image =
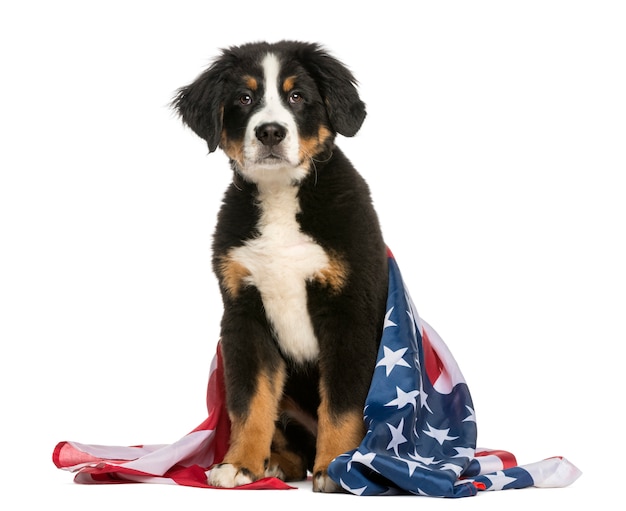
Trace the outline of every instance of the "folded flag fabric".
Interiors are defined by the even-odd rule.
[[[214,463],[219,463],[223,458],[228,448],[230,433],[230,424],[225,406],[225,393],[223,383],[223,369],[220,347],[218,343],[216,354],[211,364],[207,392],[208,417],[203,423],[177,441],[171,444],[122,447],[116,446],[88,445],[76,442],[65,441],[58,443],[53,452],[53,462],[58,468],[77,473],[73,481],[84,484],[128,483],[158,483],[209,488],[206,472]],[[275,478],[266,478],[245,486],[246,489],[291,489],[289,485]]]
[[[364,410],[367,432],[359,448],[336,458],[328,469],[331,477],[347,491],[359,495],[378,495],[402,493],[443,497],[461,497],[475,495],[478,491],[539,486],[567,486],[580,476],[580,471],[563,457],[556,457],[525,466],[518,466],[515,457],[509,452],[476,447],[477,433],[476,418],[470,392],[458,365],[446,345],[433,328],[420,318],[402,279],[397,263],[390,253],[389,262],[389,287],[384,328],[375,370]]]
[[[520,467],[512,453],[477,447],[476,418],[470,392],[456,361],[439,335],[420,318],[404,284],[396,261],[389,251],[389,287],[385,320],[377,362],[364,410],[367,433],[357,449],[339,456],[330,464],[329,475],[348,492],[358,495],[410,494],[443,497],[462,497],[476,495],[479,491],[531,487],[564,487],[575,481],[582,473],[564,457],[553,457]],[[64,441],[57,444],[53,452],[53,461],[58,468],[75,472],[75,482],[92,484],[137,482],[174,484],[209,488],[206,473],[212,465],[221,461],[228,447],[230,426],[225,404],[220,345],[212,363],[207,393],[208,417],[202,424],[173,444],[124,447],[105,446]],[[289,485],[275,478],[265,478],[238,489],[292,489]]]

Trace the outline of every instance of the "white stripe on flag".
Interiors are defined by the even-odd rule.
[[[200,430],[188,434],[173,444],[166,446],[159,450],[148,454],[138,459],[124,464],[124,467],[155,475],[162,475],[175,465],[185,460],[185,465],[198,464],[204,466],[211,466],[214,454],[212,449],[203,448],[211,441],[214,434],[214,430]]]
[[[582,475],[582,472],[565,458],[556,457],[547,459],[534,463],[519,467],[529,472],[534,482],[534,487],[551,488],[563,487],[572,483]]]
[[[82,444],[77,442],[68,442],[71,446],[77,450],[88,454],[96,458],[107,460],[126,460],[131,461],[161,449],[167,447],[167,444],[157,445],[147,445],[136,447],[113,446],[91,445]]]

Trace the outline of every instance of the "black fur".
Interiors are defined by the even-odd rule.
[[[257,185],[242,178],[238,162],[231,161],[235,179],[226,191],[218,219],[213,242],[213,265],[221,286],[224,308],[221,330],[221,342],[224,355],[228,410],[232,417],[245,418],[250,412],[250,401],[256,390],[256,376],[262,371],[276,372],[285,369],[287,377],[283,392],[311,416],[316,418],[320,401],[320,373],[324,379],[331,416],[339,419],[345,412],[362,411],[373,370],[384,318],[387,289],[387,253],[367,184],[334,142],[336,134],[352,136],[358,131],[366,115],[364,103],[359,98],[354,77],[346,67],[316,44],[283,41],[276,43],[253,43],[225,49],[214,63],[191,84],[180,89],[173,103],[185,123],[207,142],[210,152],[230,141],[241,142],[252,110],[243,108],[239,100],[244,90],[241,77],[252,76],[258,80],[259,88],[253,93],[263,95],[260,59],[271,50],[281,59],[281,76],[297,76],[297,86],[307,100],[293,108],[300,138],[314,137],[323,126],[331,133],[316,150],[308,175],[297,184],[300,210],[296,218],[302,233],[309,235],[326,252],[345,262],[348,269],[347,278],[339,290],[314,280],[307,283],[308,311],[320,349],[319,360],[303,363],[295,362],[282,353],[265,312],[261,295],[253,285],[244,286],[235,297],[224,283],[220,262],[232,249],[258,237],[259,210]],[[291,422],[279,421],[276,425],[283,430],[292,450],[302,457],[308,470],[313,470],[315,446],[311,433]],[[242,473],[249,473],[248,467],[241,467]]]

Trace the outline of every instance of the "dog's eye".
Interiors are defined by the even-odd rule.
[[[297,92],[292,92],[289,96],[288,100],[290,104],[297,104],[302,102],[303,98],[301,94]]]
[[[248,105],[252,104],[252,99],[251,95],[247,94],[242,94],[239,98],[239,102],[243,105]]]

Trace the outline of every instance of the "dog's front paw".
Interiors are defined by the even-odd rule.
[[[231,464],[224,463],[215,466],[207,472],[207,480],[209,485],[218,487],[231,488],[251,483],[255,480],[251,472],[245,468],[236,466]]]
[[[317,471],[313,476],[313,491],[317,492],[330,493],[339,493],[344,491],[339,485],[330,478],[325,469],[321,471]]]

